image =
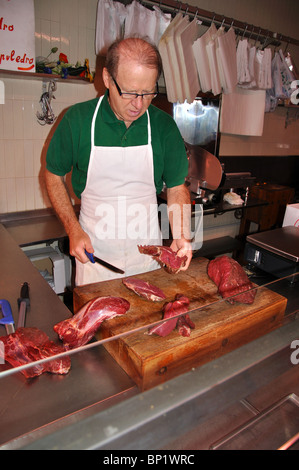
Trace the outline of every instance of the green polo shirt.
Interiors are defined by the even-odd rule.
[[[49,171],[59,176],[63,176],[72,171],[72,183],[75,194],[80,198],[85,187],[91,148],[91,124],[98,98],[76,104],[69,108],[60,122],[50,142],[47,153],[46,166]],[[154,179],[157,193],[162,192],[163,180],[168,188],[173,187],[184,183],[188,170],[188,163],[184,143],[175,122],[171,116],[151,104],[148,109],[150,118],[154,166]],[[146,113],[126,128],[124,122],[117,119],[109,104],[106,92],[99,109],[95,125],[95,146],[126,147],[146,144],[148,140],[147,123],[147,117]]]

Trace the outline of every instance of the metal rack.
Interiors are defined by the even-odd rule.
[[[279,46],[282,42],[286,42],[286,49],[290,43],[299,47],[299,40],[283,35],[280,33],[261,28],[261,27],[242,22],[230,17],[228,17],[193,6],[187,4],[176,0],[146,0],[142,2],[146,5],[157,5],[164,11],[172,12],[181,11],[186,13],[190,16],[198,17],[201,20],[203,25],[208,26],[213,22],[221,25],[227,27],[233,26],[238,34],[242,34],[243,37],[248,37],[256,40],[257,41],[264,37],[264,42],[263,47],[270,45]]]

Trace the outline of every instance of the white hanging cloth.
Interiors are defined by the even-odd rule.
[[[266,94],[265,90],[249,90],[243,89],[237,86],[233,93],[223,94],[222,99],[220,122],[220,132],[222,133],[251,136],[262,136],[263,132],[265,107],[265,98]]]
[[[211,91],[212,88],[211,73],[206,45],[217,33],[217,29],[214,23],[212,23],[209,29],[200,37],[193,43],[192,48],[199,77],[201,89],[204,93]]]
[[[97,55],[99,54],[105,56],[108,48],[112,42],[121,37],[123,33],[123,29],[126,13],[126,7],[119,2],[115,2],[112,0],[99,0],[97,7],[96,29],[95,44],[95,51]]]
[[[285,58],[281,49],[279,50],[279,54],[281,61],[281,73],[283,89],[284,94],[289,98],[295,89],[291,87],[291,83],[296,79],[287,65]]]
[[[249,65],[249,46],[248,41],[247,39],[243,39],[238,42],[236,57],[237,55],[237,75],[238,83],[241,84],[246,84],[251,82],[252,78],[250,74]]]
[[[141,37],[148,38],[148,40],[156,45],[158,45],[160,38],[170,23],[171,21],[171,14],[164,14],[156,5],[153,10],[147,8],[137,1],[133,0],[134,1],[126,6],[126,17],[125,22],[124,37],[140,36]]]
[[[183,95],[182,97],[183,101],[187,100],[188,103],[192,103],[200,90],[200,86],[197,69],[193,53],[192,46],[198,35],[198,24],[196,18],[193,21],[188,23],[182,30],[176,30],[174,35],[175,41],[175,45],[180,72]]]
[[[271,66],[272,56],[270,47],[263,50],[257,50],[255,57],[255,64],[256,76],[255,78],[258,89],[272,89],[272,75]]]
[[[223,79],[223,72],[220,64],[220,68],[219,63],[217,56],[219,57],[219,54],[217,53],[218,43],[217,39],[220,35],[224,34],[224,28],[220,27],[217,31],[215,35],[213,35],[207,44],[206,47],[211,75],[211,89],[213,94],[216,95],[220,94],[222,89],[221,82],[221,75]]]
[[[164,77],[165,81],[167,96],[168,101],[174,103],[178,101],[178,97],[182,96],[182,92],[180,74],[177,61],[176,53],[173,46],[174,40],[174,30],[179,27],[181,23],[184,19],[182,13],[178,13],[163,34],[159,42],[158,48],[162,59]]]
[[[224,93],[230,93],[234,90],[236,86],[238,81],[237,76],[237,65],[236,42],[236,38],[235,33],[232,27],[225,33],[219,34],[217,38],[218,44],[216,51],[217,53],[218,67],[220,75],[220,80],[222,87]]]

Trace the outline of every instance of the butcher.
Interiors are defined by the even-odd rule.
[[[173,240],[171,247],[180,256],[187,256],[187,262],[182,269],[186,270],[190,264],[192,253],[189,233],[190,219],[190,194],[184,183],[189,168],[184,143],[177,127],[171,116],[151,104],[158,93],[158,81],[162,68],[160,54],[155,46],[140,38],[127,38],[114,42],[108,50],[102,76],[106,91],[103,96],[71,106],[64,115],[53,135],[47,151],[45,178],[49,198],[69,237],[70,253],[76,260],[76,286],[150,271],[159,268],[157,261],[139,252],[138,245],[162,245],[158,214],[157,197],[165,184],[167,188],[167,204]],[[65,183],[65,176],[71,172],[72,188],[81,201],[79,220],[75,213]],[[118,274],[99,264],[90,262],[86,251],[122,269],[124,274]]]

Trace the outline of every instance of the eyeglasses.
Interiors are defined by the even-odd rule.
[[[158,87],[158,83],[156,83],[156,90],[158,91],[151,93],[142,93],[142,94],[126,92],[122,92],[118,84],[114,78],[115,77],[111,76],[114,83],[120,96],[124,99],[130,100],[137,99],[139,96],[146,100],[151,100],[157,96],[159,92]]]

